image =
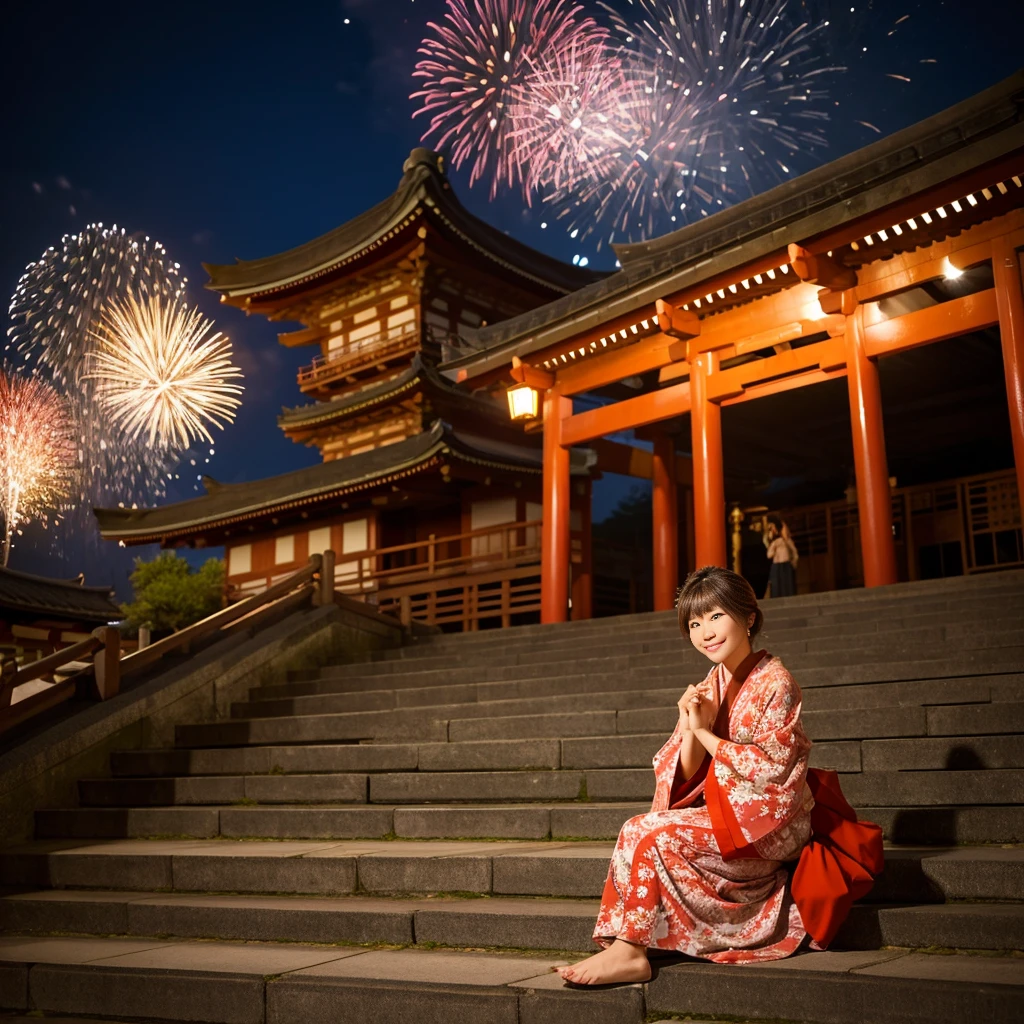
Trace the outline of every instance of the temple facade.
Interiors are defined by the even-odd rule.
[[[928,576],[987,571],[1023,565],[1020,495],[1024,490],[1024,302],[1019,251],[1024,242],[1024,72],[994,88],[895,135],[665,237],[616,248],[622,271],[522,316],[465,332],[473,349],[449,362],[444,374],[471,389],[535,391],[545,441],[542,559],[542,620],[554,623],[567,617],[569,532],[565,509],[570,482],[566,452],[627,429],[653,441],[652,594],[654,608],[671,608],[682,567],[732,564],[751,577],[768,574],[756,527],[767,511],[783,512],[804,555],[799,568],[800,590],[881,585]],[[684,559],[676,468],[680,454],[692,456],[692,556]],[[625,379],[635,385],[632,396],[582,408],[581,397],[608,397]]]
[[[439,154],[417,148],[406,161],[398,189],[380,204],[328,234],[283,254],[227,266],[208,265],[209,285],[226,305],[302,327],[278,335],[282,345],[310,349],[310,362],[299,371],[297,385],[306,402],[284,410],[277,421],[288,438],[320,451],[321,464],[269,479],[231,486],[204,477],[205,496],[155,509],[96,509],[103,536],[127,544],[225,546],[230,599],[254,593],[298,568],[313,554],[332,548],[337,557],[337,586],[406,616],[463,628],[535,617],[539,607],[539,544],[541,509],[541,438],[510,422],[504,395],[459,388],[435,369],[460,350],[461,331],[521,314],[597,280],[600,275],[553,260],[516,242],[469,214],[453,195]],[[589,616],[589,508],[592,468],[583,452],[574,460],[571,514],[578,615]]]
[[[616,249],[622,269],[606,276],[570,267],[524,247],[468,214],[453,195],[438,154],[415,149],[393,196],[326,236],[275,257],[206,269],[223,303],[301,326],[279,340],[314,351],[297,382],[307,402],[283,411],[278,424],[292,440],[319,449],[322,464],[267,480],[227,486],[208,479],[206,496],[157,509],[96,511],[104,536],[128,544],[225,545],[232,596],[258,590],[328,546],[338,554],[337,585],[403,615],[456,628],[670,608],[683,572],[705,564],[732,565],[762,590],[769,574],[760,531],[769,512],[787,520],[799,550],[798,590],[807,592],[1024,566],[1019,494],[1024,490],[1024,317],[1019,250],[1024,243],[1024,73],[946,112],[670,235]],[[652,481],[651,508],[635,507],[591,537],[591,484],[603,472]]]

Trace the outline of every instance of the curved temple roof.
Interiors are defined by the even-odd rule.
[[[120,619],[122,615],[120,608],[112,599],[113,589],[106,587],[86,587],[77,582],[53,579],[15,571],[0,567],[0,609],[38,615],[101,624]]]
[[[605,323],[719,274],[872,213],[1024,148],[1024,70],[978,95],[902,131],[687,227],[648,242],[615,247],[624,267],[611,276],[523,314],[483,328],[461,330],[474,351],[448,362],[441,370],[452,379],[471,378],[507,367],[514,354],[523,357]]]
[[[104,538],[135,543],[192,535],[279,510],[310,506],[411,474],[434,464],[441,455],[515,472],[541,473],[540,455],[527,452],[520,459],[501,451],[486,451],[476,442],[466,442],[438,419],[431,429],[404,441],[266,479],[226,485],[207,479],[208,494],[185,501],[148,509],[93,508]]]
[[[425,207],[473,248],[501,266],[556,292],[568,293],[602,278],[602,273],[578,268],[543,254],[501,232],[468,212],[455,196],[444,170],[444,157],[430,150],[416,147],[405,162],[401,181],[393,194],[370,209],[320,237],[277,255],[225,265],[203,264],[211,279],[205,287],[221,292],[225,298],[243,299],[283,291],[324,275],[376,247],[387,236],[399,230],[418,209]]]

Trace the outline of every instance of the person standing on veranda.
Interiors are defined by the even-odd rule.
[[[556,969],[569,985],[584,986],[645,981],[651,977],[648,950],[674,951],[723,964],[781,959],[797,951],[810,932],[818,949],[828,944],[854,899],[865,893],[882,865],[880,828],[858,821],[842,797],[833,773],[808,772],[809,743],[800,721],[802,698],[799,688],[779,659],[751,647],[763,621],[753,590],[740,575],[709,566],[689,575],[676,602],[681,632],[713,663],[705,680],[687,689],[678,703],[679,723],[654,760],[656,790],[650,813],[630,818],[621,829],[612,858],[593,937],[603,950],[581,962]],[[815,856],[798,865],[792,880],[784,862],[799,857],[811,840],[814,807]],[[837,848],[844,860],[837,860],[830,851]],[[820,815],[814,798],[823,799]]]
[[[769,593],[772,598],[791,596],[796,594],[796,568],[799,558],[799,554],[790,532],[788,524],[776,517],[768,519],[768,527],[765,537],[768,559],[770,563],[770,584]]]

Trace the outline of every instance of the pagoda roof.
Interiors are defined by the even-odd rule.
[[[465,407],[474,414],[500,418],[502,426],[508,423],[507,413],[488,400],[478,399],[464,389],[458,387],[432,367],[425,365],[418,353],[407,368],[383,380],[378,380],[336,398],[291,408],[285,407],[276,422],[283,429],[317,426],[350,416],[396,400],[403,394],[421,389],[443,396],[445,400]]]
[[[120,608],[112,599],[113,589],[108,587],[86,587],[80,582],[55,579],[20,572],[0,567],[0,609],[41,616],[104,624],[123,617]]]
[[[423,211],[444,225],[468,246],[507,270],[556,292],[569,293],[605,276],[601,272],[582,269],[548,256],[508,236],[467,211],[454,194],[446,175],[442,156],[426,148],[415,148],[403,165],[403,175],[395,192],[373,207],[324,235],[284,252],[255,260],[238,260],[230,265],[202,264],[211,278],[205,287],[222,293],[223,300],[265,297],[310,283],[378,248],[380,243],[405,228]]]
[[[604,279],[517,316],[483,328],[461,328],[462,335],[474,351],[446,363],[441,369],[450,379],[463,380],[505,369],[513,356],[524,357],[630,314],[663,298],[768,255],[874,213],[1020,151],[1024,144],[1024,69],[987,90],[910,127],[686,227],[648,242],[614,246],[623,267]],[[975,217],[985,219],[982,207]]]
[[[204,477],[207,495],[168,505],[145,509],[97,508],[93,510],[104,538],[134,544],[187,536],[282,511],[313,506],[414,474],[438,463],[444,457],[513,472],[541,473],[540,453],[525,451],[513,453],[508,445],[489,445],[484,438],[464,439],[438,419],[429,430],[400,442],[273,477],[236,484],[224,484]]]

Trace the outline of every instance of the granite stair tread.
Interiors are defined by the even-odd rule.
[[[604,1024],[637,1024],[654,1014],[760,1017],[766,1004],[787,1018],[845,1024],[885,1019],[921,1022],[971,1015],[974,1019],[1011,1020],[1024,992],[1024,961],[1016,957],[936,956],[902,950],[809,952],[784,960],[747,966],[742,971],[700,962],[661,964],[649,983],[587,993],[565,987],[552,968],[575,958],[558,955],[436,949],[384,949],[306,944],[76,937],[11,936],[0,937],[0,963],[9,1009],[41,1012],[206,1021],[210,1024],[277,1024],[302,1019],[335,1021],[388,1016],[432,1024],[459,1019],[489,1024],[541,1024],[584,1020]]]

